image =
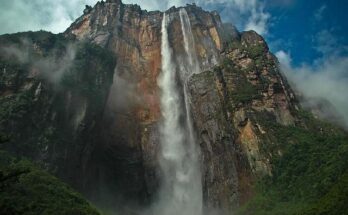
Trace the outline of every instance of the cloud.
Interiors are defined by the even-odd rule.
[[[328,30],[322,30],[315,36],[318,52],[322,53],[322,57],[314,61],[312,65],[306,64],[296,67],[292,66],[291,54],[281,50],[276,53],[281,65],[282,70],[288,79],[293,88],[294,88],[303,95],[302,104],[306,107],[313,109],[318,109],[318,106],[326,106],[321,111],[321,116],[330,120],[336,120],[341,117],[339,123],[347,128],[348,128],[348,75],[348,57],[345,53],[345,47],[343,46],[339,47],[338,39]],[[331,117],[336,114],[336,118]]]
[[[42,76],[52,83],[59,84],[62,79],[62,78],[67,71],[72,68],[76,54],[76,46],[73,44],[69,44],[65,47],[65,51],[63,56],[58,56],[54,54],[52,54],[45,58],[40,59],[36,61],[32,62],[32,67],[38,70]]]
[[[219,11],[222,17],[225,22],[230,22],[237,26],[239,30],[253,30],[257,32],[262,35],[266,35],[268,32],[268,28],[271,16],[270,13],[266,12],[265,7],[265,2],[258,0],[250,0],[246,1],[242,0],[214,0],[216,1],[211,0],[207,1],[201,0],[197,0],[196,3],[204,8],[209,10],[213,9]]]
[[[323,15],[327,8],[327,7],[325,4],[323,5],[314,13],[314,17],[316,21],[321,21],[323,19]]]
[[[300,96],[303,107],[311,110],[317,115],[325,119],[332,121],[341,125],[348,129],[348,69],[348,47],[345,43],[345,39],[336,33],[337,28],[327,28],[323,27],[322,21],[328,6],[324,4],[313,13],[314,22],[312,24],[315,26],[320,23],[320,27],[317,33],[313,36],[312,40],[313,48],[319,55],[318,59],[313,59],[312,63],[305,63],[299,66],[293,66],[292,62],[291,53],[281,50],[276,53],[280,63],[282,71],[288,79],[290,84]]]
[[[77,18],[82,14],[85,4],[94,5],[98,0],[56,0],[52,1],[40,0],[33,0],[29,1],[25,0],[9,0],[2,2],[0,9],[0,34],[34,30],[47,30],[56,33],[62,32]],[[241,30],[254,30],[263,35],[267,33],[268,29],[268,23],[270,19],[270,14],[265,11],[265,5],[264,1],[258,0],[176,0],[154,0],[150,1],[134,0],[123,0],[124,3],[133,4],[139,4],[143,9],[152,10],[165,10],[173,6],[182,6],[188,3],[195,3],[207,10],[218,10],[221,14],[225,22],[230,22],[234,24]]]
[[[257,32],[262,35],[264,35],[267,33],[268,29],[268,21],[270,17],[270,14],[262,12],[264,11],[262,10],[258,11],[253,11],[249,20],[245,27],[245,30],[253,30]]]
[[[21,64],[28,64],[30,67],[30,74],[34,76],[39,75],[43,78],[54,84],[59,84],[63,76],[73,65],[74,60],[76,55],[76,44],[69,44],[65,46],[63,54],[57,55],[58,50],[54,49],[49,52],[46,57],[33,57],[33,50],[35,46],[32,42],[25,38],[24,37],[19,45],[12,45],[0,46],[0,57],[7,59],[13,59],[17,60]]]
[[[316,47],[314,47],[316,51],[323,55],[325,57],[335,56],[339,56],[348,54],[348,46],[344,43],[345,38],[342,38],[338,35],[334,33],[335,29],[334,28],[333,29],[329,29],[329,30],[325,29],[318,32],[313,39],[314,43],[315,43]]]
[[[284,66],[286,68],[290,67],[292,59],[291,58],[290,54],[286,53],[284,50],[279,50],[281,51],[276,52],[276,54],[275,54],[282,66]]]
[[[265,2],[260,0],[196,0],[155,0],[151,1],[131,0],[124,0],[124,3],[136,4],[140,5],[143,9],[150,10],[165,10],[173,6],[179,7],[188,4],[195,3],[203,8],[207,10],[215,10],[219,11],[222,17],[223,21],[232,23],[237,26],[241,30],[254,30],[260,34],[263,35],[267,34],[268,30],[268,26],[271,16],[268,12],[265,11]],[[286,1],[292,1],[290,0],[283,0]]]
[[[52,1],[40,0],[5,0],[1,2],[0,13],[0,34],[9,33],[13,33],[30,30],[34,31],[43,29],[57,33],[64,31],[76,18],[82,14],[85,4],[94,4],[97,0],[56,0]]]
[[[29,41],[30,40],[22,39],[21,40],[21,46],[20,48],[14,45],[4,46],[0,46],[0,50],[1,52],[0,56],[3,57],[10,58],[14,58],[20,62],[18,63],[24,63],[22,64],[29,63],[30,59],[29,52],[29,48],[31,44]]]

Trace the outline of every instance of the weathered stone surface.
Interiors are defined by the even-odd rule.
[[[109,95],[109,99],[104,115],[103,129],[105,133],[101,136],[102,142],[107,142],[107,147],[115,151],[125,148],[129,148],[135,156],[128,162],[142,163],[144,169],[133,169],[135,176],[143,181],[134,182],[136,187],[150,197],[156,191],[158,182],[157,170],[157,153],[159,145],[159,134],[157,126],[160,119],[159,92],[157,81],[161,66],[161,30],[162,12],[147,12],[134,5],[125,5],[118,1],[108,1],[104,3],[99,3],[75,22],[65,33],[68,37],[74,37],[80,40],[90,41],[108,49],[115,53],[118,63],[115,71],[114,82]],[[217,13],[209,13],[194,5],[188,5],[186,9],[189,15],[199,60],[202,68],[207,69],[218,63],[220,52],[225,44],[222,35],[228,37],[229,32],[224,32],[220,18]],[[237,182],[233,173],[234,163],[222,167],[218,165],[225,160],[215,154],[205,156],[205,163],[212,163],[214,169],[207,171],[207,175],[210,179],[206,180],[208,191],[206,200],[217,206],[224,197],[228,195],[228,202],[236,202],[237,196],[236,187],[231,185]],[[183,38],[178,8],[172,8],[167,11],[171,20],[169,28],[171,45],[177,60],[184,54]],[[224,147],[231,146],[232,139],[224,140],[224,136],[219,130],[221,122],[213,119],[214,116],[205,116],[212,118],[204,123],[206,128],[200,132],[207,130],[214,132],[213,148],[217,153],[221,154],[225,151]],[[202,106],[194,106],[193,113],[199,108],[203,111],[210,111],[210,105],[214,105],[214,101],[207,102]],[[224,158],[233,159],[233,155],[225,154]],[[220,146],[216,145],[218,140],[227,146]],[[214,107],[214,111],[218,112],[221,107]],[[226,187],[219,187],[221,183],[225,183]],[[120,91],[125,95],[120,98]],[[123,171],[128,171],[126,167]],[[224,192],[224,196],[219,193]]]
[[[197,56],[203,71],[211,70],[191,77],[189,84],[192,103],[191,105],[193,117],[202,152],[204,198],[208,207],[232,208],[248,199],[252,193],[251,186],[255,177],[271,173],[268,157],[260,148],[264,142],[260,134],[266,134],[257,121],[256,115],[265,111],[273,115],[275,120],[284,125],[293,124],[295,120],[291,113],[292,105],[289,88],[278,70],[276,58],[269,52],[267,44],[262,37],[252,31],[240,33],[232,26],[223,24],[216,12],[209,13],[194,5],[187,5],[186,9],[190,18]],[[105,3],[99,3],[91,10],[76,21],[65,33],[81,40],[88,40],[107,48],[115,53],[118,59],[118,66],[115,72],[114,85],[118,85],[117,78],[123,80],[128,92],[121,101],[127,104],[126,109],[119,109],[117,102],[109,102],[105,114],[108,124],[104,123],[105,129],[112,148],[132,147],[132,153],[139,155],[134,161],[142,164],[144,169],[138,169],[137,177],[143,179],[142,185],[137,185],[151,196],[156,190],[157,181],[156,170],[156,155],[159,145],[157,125],[160,119],[159,94],[157,79],[160,73],[161,64],[160,39],[162,12],[147,12],[134,5],[125,5],[118,1],[109,1]],[[173,7],[167,11],[171,21],[169,29],[169,39],[178,63],[184,52],[183,38],[178,8]],[[238,93],[242,81],[252,90],[251,94],[251,99],[241,103],[232,95]],[[113,86],[109,96],[109,101],[116,97],[123,89]],[[220,71],[211,69],[216,65],[222,64],[227,58],[233,68],[222,66]]]
[[[35,67],[25,69],[26,75],[25,81],[18,83],[18,74],[11,73],[6,66],[0,68],[1,79],[0,94],[1,99],[17,95],[19,92],[32,91],[34,97],[33,101],[45,101],[38,108],[43,114],[38,119],[48,122],[44,131],[51,134],[56,121],[63,120],[57,124],[69,131],[62,141],[62,146],[57,142],[52,148],[42,145],[41,150],[35,159],[52,169],[56,168],[59,176],[82,192],[95,202],[106,207],[121,207],[125,205],[148,205],[155,196],[159,185],[158,156],[160,138],[158,128],[161,117],[159,97],[160,93],[157,82],[161,69],[161,25],[163,13],[158,11],[148,12],[135,5],[125,5],[119,0],[108,0],[86,8],[83,15],[66,30],[63,36],[77,41],[96,44],[112,52],[117,63],[114,69],[105,74],[91,61],[91,67],[96,69],[96,75],[90,72],[82,73],[78,76],[79,83],[84,84],[82,89],[56,91],[52,88],[47,95],[47,89],[50,85],[46,81],[36,79],[41,72]],[[253,31],[240,33],[231,25],[223,24],[216,12],[207,12],[194,5],[186,5],[186,9],[191,23],[197,56],[202,72],[189,78],[189,90],[193,120],[201,151],[203,192],[205,207],[230,210],[247,201],[253,194],[252,185],[258,177],[272,174],[272,168],[269,161],[272,154],[267,149],[272,143],[272,139],[260,121],[265,118],[283,125],[293,125],[297,119],[293,112],[297,108],[294,95],[279,71],[276,58],[270,53],[267,45],[263,38]],[[177,66],[186,57],[178,8],[173,8],[166,11],[170,20],[169,31],[169,38]],[[102,96],[94,99],[78,92],[96,86],[102,88]],[[33,48],[38,55],[43,55],[44,51],[40,45],[34,44]],[[43,141],[42,136],[29,142]],[[17,121],[12,120],[14,125],[21,124]],[[92,81],[84,75],[94,77]],[[30,128],[27,134],[35,130]]]
[[[189,84],[192,97],[192,103],[193,117],[199,137],[202,153],[204,194],[204,198],[208,207],[217,208],[228,208],[235,207],[238,203],[238,183],[236,167],[236,157],[233,131],[227,120],[226,113],[222,96],[217,88],[217,84],[213,72],[208,71],[192,77]]]

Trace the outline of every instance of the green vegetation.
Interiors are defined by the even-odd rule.
[[[326,123],[316,120],[309,114],[305,112],[298,112],[303,120],[303,125],[293,126],[288,127],[277,124],[272,120],[260,117],[259,120],[264,128],[267,128],[270,140],[274,143],[268,150],[274,150],[272,154],[277,155],[276,150],[281,149],[284,154],[272,158],[273,170],[273,176],[264,178],[256,187],[257,195],[241,210],[240,214],[285,214],[289,215],[294,214],[305,214],[309,215],[322,214],[339,215],[347,213],[348,205],[348,137],[346,133]],[[267,114],[260,114],[260,116],[267,116]]]
[[[15,159],[6,152],[0,151],[0,214],[24,214],[31,215],[43,214],[52,215],[56,214],[65,215],[73,215],[77,214],[82,215],[95,215],[99,214],[96,209],[95,209],[77,193],[53,176],[41,170],[28,161],[21,159]]]
[[[216,67],[215,69],[215,73],[221,73],[222,70],[226,71],[226,73],[233,74],[234,76],[234,80],[235,88],[229,92],[229,96],[233,102],[233,103],[238,104],[247,104],[251,102],[252,100],[260,98],[261,96],[259,92],[259,86],[254,85],[247,79],[246,75],[246,71],[236,69],[236,68],[233,61],[228,58],[224,58],[222,62],[221,67]]]
[[[18,120],[22,119],[28,112],[30,109],[30,107],[33,103],[33,96],[31,92],[27,91],[28,92],[23,92],[19,93],[14,96],[2,97],[0,97],[0,103],[1,101],[0,108],[0,123],[6,123],[9,119]]]
[[[235,67],[234,63],[230,58],[226,57],[222,60],[222,68],[226,69],[231,72],[232,71],[234,70],[234,65]],[[221,68],[220,69],[221,71]]]
[[[233,102],[234,102],[237,104],[241,103],[244,104],[250,103],[253,100],[259,98],[259,95],[257,87],[253,85],[248,81],[246,79],[242,78],[237,84],[235,90],[231,92],[230,96],[231,96]]]
[[[236,49],[242,49],[243,48],[240,42],[236,40],[234,40],[229,43],[228,44],[227,49],[235,50]]]
[[[248,45],[246,49],[247,52],[250,58],[255,59],[259,58],[260,56],[264,55],[265,51],[265,49],[264,45],[258,44],[260,45]]]
[[[232,50],[238,49],[243,52],[247,53],[248,56],[253,59],[256,59],[264,55],[267,50],[264,44],[244,44],[244,45],[239,41],[235,40],[229,43],[228,44],[227,49]]]
[[[328,193],[327,193],[322,197],[315,203],[308,207],[310,208],[306,210],[304,210],[303,214],[306,215],[313,215],[336,214],[343,214],[347,213],[348,201],[348,174],[347,172],[342,176],[341,176],[337,182],[335,184],[330,190]]]
[[[7,135],[0,132],[0,144],[4,143],[8,141],[9,141],[9,137]]]

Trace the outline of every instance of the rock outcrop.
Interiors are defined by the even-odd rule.
[[[59,87],[36,75],[40,68],[14,68],[10,77],[7,63],[8,59],[2,58],[0,95],[2,100],[10,100],[27,93],[31,93],[27,106],[36,107],[30,112],[24,112],[20,117],[12,116],[1,123],[1,128],[6,128],[6,132],[12,134],[24,129],[16,143],[6,146],[11,152],[33,158],[59,177],[71,184],[90,199],[103,207],[122,207],[127,202],[131,205],[143,206],[149,204],[156,194],[159,183],[157,157],[159,149],[159,125],[161,114],[157,81],[161,71],[161,25],[163,13],[158,11],[150,12],[143,10],[137,5],[125,5],[119,0],[100,1],[93,7],[86,7],[83,15],[64,32],[64,43],[91,43],[105,49],[94,52],[95,56],[88,56],[88,62],[73,62],[78,65],[82,64],[80,71],[69,76],[63,75],[67,85]],[[186,5],[186,9],[191,23],[197,56],[202,72],[190,77],[189,84],[193,121],[201,151],[203,192],[204,201],[206,208],[229,210],[237,207],[249,199],[253,194],[252,185],[257,178],[266,175],[273,175],[270,160],[274,152],[281,153],[281,149],[268,149],[272,144],[273,137],[263,125],[262,120],[269,120],[284,126],[296,124],[298,120],[295,113],[298,107],[294,95],[279,70],[277,60],[269,51],[264,39],[254,32],[239,32],[231,25],[223,24],[217,12],[207,12],[194,5]],[[183,36],[178,8],[174,7],[165,12],[170,16],[169,39],[178,65],[184,51]],[[35,54],[47,59],[47,50],[53,49],[46,44],[40,44],[41,39],[30,46]],[[24,151],[23,145],[31,145],[42,151]],[[109,63],[104,69],[106,54],[118,63]],[[83,50],[77,54],[81,61],[90,50]],[[35,135],[30,139],[25,139],[33,132],[40,132],[46,135]],[[60,135],[64,139],[56,139],[54,144],[48,143]]]

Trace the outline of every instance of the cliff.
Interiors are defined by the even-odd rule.
[[[95,7],[86,7],[83,15],[79,18],[60,36],[42,32],[0,36],[0,42],[4,55],[0,55],[1,82],[0,89],[0,129],[11,140],[2,147],[16,155],[28,157],[72,186],[100,207],[119,211],[126,214],[148,206],[156,199],[161,180],[161,173],[158,162],[161,146],[160,142],[161,114],[161,92],[158,83],[162,70],[161,30],[164,13],[159,11],[148,12],[135,5],[127,5],[118,0],[109,0],[96,3]],[[311,141],[330,141],[327,137],[334,138],[339,148],[347,144],[345,134],[339,129],[324,125],[304,114],[294,94],[279,69],[277,60],[262,37],[253,31],[239,32],[231,25],[223,23],[216,12],[208,12],[194,5],[186,5],[185,9],[188,15],[193,42],[191,48],[200,71],[189,76],[187,82],[188,97],[201,165],[204,207],[208,210],[234,211],[259,195],[255,185],[265,178],[269,181],[279,177],[281,163],[276,163],[284,157],[290,162],[297,159],[288,155],[291,145],[307,146],[307,134],[312,132]],[[180,17],[180,8],[174,7],[165,12],[168,17],[168,37],[175,65],[182,65],[187,61],[183,23]],[[337,171],[344,172],[346,167],[346,163],[340,165]],[[186,84],[178,77],[174,82],[180,85]]]
[[[202,73],[193,76],[188,83],[192,100],[192,113],[202,152],[203,166],[204,199],[209,207],[230,207],[246,200],[251,194],[251,186],[255,176],[271,174],[268,154],[261,151],[262,143],[259,134],[265,132],[255,117],[259,114],[267,114],[271,119],[282,125],[290,125],[295,123],[295,117],[291,114],[296,107],[294,96],[279,71],[275,57],[270,53],[264,40],[254,32],[238,32],[232,27],[226,28],[217,13],[204,11],[195,5],[189,5],[185,7],[189,17],[197,55]],[[125,5],[118,1],[99,2],[95,7],[87,11],[66,31],[64,35],[97,44],[113,52],[117,57],[118,62],[105,113],[105,119],[102,139],[106,149],[114,151],[109,160],[120,158],[118,162],[123,164],[126,171],[136,175],[129,177],[124,173],[118,174],[117,178],[125,176],[129,180],[142,179],[138,181],[131,181],[132,187],[150,196],[155,193],[158,174],[156,170],[156,161],[159,148],[158,124],[160,120],[159,93],[157,80],[161,70],[161,28],[162,12],[147,12],[134,5]],[[180,8],[171,8],[166,12],[171,20],[168,29],[170,42],[179,64],[184,51],[184,41],[179,13]],[[139,164],[136,169],[133,164]]]
[[[99,3],[76,21],[65,33],[69,37],[73,37],[79,40],[92,42],[112,51],[116,56],[118,62],[114,77],[114,84],[111,89],[106,109],[103,136],[106,149],[114,151],[109,163],[114,163],[113,159],[120,157],[118,163],[123,163],[125,171],[135,174],[130,177],[123,173],[115,172],[115,177],[124,177],[134,189],[132,193],[142,192],[142,195],[151,196],[155,193],[158,186],[157,158],[159,147],[159,137],[158,128],[161,114],[159,104],[159,91],[157,81],[158,77],[161,72],[161,25],[163,12],[145,12],[135,5],[125,5],[118,1],[107,1],[103,3]],[[200,8],[190,4],[186,9],[189,15],[195,42],[195,47],[200,65],[203,70],[211,68],[220,60],[220,53],[229,40],[233,40],[231,28],[226,32],[218,14],[204,11]],[[177,60],[183,55],[184,49],[182,29],[180,21],[179,8],[172,8],[167,11],[171,20],[169,27],[169,39]],[[217,204],[228,195],[237,195],[236,181],[231,180],[227,186],[231,191],[223,195],[217,190],[208,195],[208,191],[205,197],[213,205]],[[219,168],[214,172],[209,172],[207,165],[206,179],[221,181],[230,177],[234,177],[235,172],[223,173]],[[192,113],[202,108],[198,104],[192,107]],[[226,154],[226,161],[231,161],[232,157]],[[198,128],[198,133],[210,128]],[[207,189],[216,189],[206,183]],[[213,140],[217,145],[219,140]],[[213,154],[213,159],[219,155]],[[224,190],[224,186],[217,189]],[[236,197],[232,201],[238,201]],[[214,164],[210,161],[209,166]]]

